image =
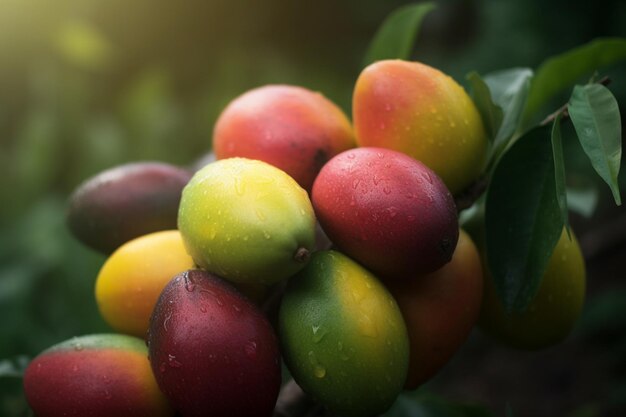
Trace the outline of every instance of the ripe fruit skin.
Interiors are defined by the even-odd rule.
[[[38,417],[99,417],[122,416],[152,417],[171,416],[173,412],[166,399],[159,390],[151,370],[144,341],[130,336],[111,334],[99,334],[74,338],[54,346],[38,355],[29,365],[24,374],[24,389],[28,403]]]
[[[270,416],[276,401],[281,382],[280,357],[277,338],[269,322],[256,307],[225,281],[216,276],[201,270],[190,270],[179,275],[168,284],[159,299],[152,316],[148,341],[151,365],[159,386],[175,407],[185,417],[205,416],[226,417]]]
[[[67,222],[70,230],[81,242],[102,253],[109,254],[129,240],[155,231],[175,229],[179,202],[182,190],[193,174],[190,171],[167,164],[155,162],[139,162],[118,166],[104,171],[82,183],[71,196],[67,216]]]
[[[213,147],[218,159],[233,157],[243,157],[265,161],[285,171],[291,176],[305,189],[309,191],[320,168],[333,156],[344,150],[354,147],[355,143],[351,125],[347,117],[340,108],[321,94],[301,87],[286,85],[267,85],[249,91],[233,100],[220,115],[215,126],[213,138]]]
[[[480,313],[483,285],[483,274],[479,252],[467,233],[460,229],[459,239],[452,260],[437,271],[413,279],[388,281],[387,285],[398,304],[406,324],[410,343],[409,369],[404,389],[413,390],[431,378],[447,363],[466,340],[477,321]]]
[[[335,251],[322,251],[314,253],[308,266],[289,281],[282,302],[279,315],[279,331],[284,359],[295,380],[305,391],[338,415],[350,417],[378,415],[389,408],[401,390],[406,377],[409,349],[406,329],[398,306],[384,286],[368,271],[345,255]]]
[[[451,78],[435,68],[420,63],[397,60],[384,60],[372,64],[363,70],[356,83],[353,96],[353,122],[358,145],[384,147],[403,152],[419,160],[436,172],[453,194],[460,192],[479,176],[484,165],[487,147],[487,139],[480,115],[472,101],[463,88]]]
[[[107,323],[117,331],[134,335],[142,338],[146,337],[150,316],[158,298],[165,285],[177,274],[194,267],[193,259],[187,254],[179,232],[176,229],[148,234],[125,243],[108,258],[102,267],[96,280],[95,295],[100,313]]]
[[[178,220],[178,225],[188,252],[199,266],[235,283],[256,283],[271,285],[294,274],[305,265],[315,243],[315,216],[307,193],[286,173],[264,162],[242,158],[231,158],[213,162],[197,172],[183,191]]]
[[[328,162],[320,172],[313,187],[312,199],[318,220],[331,241],[343,252],[359,262],[383,279],[389,276],[410,276],[414,274],[431,272],[439,268],[451,259],[458,237],[458,220],[454,200],[441,180],[426,166],[406,155],[392,150],[380,148],[356,148],[341,153]]]
[[[568,336],[582,311],[585,296],[586,276],[584,259],[578,242],[570,229],[572,240],[568,238],[566,231],[563,232],[555,248],[537,293],[529,305],[525,312],[508,315],[499,300],[491,277],[486,276],[480,323],[480,327],[486,332],[506,344],[520,349],[533,350],[545,348],[561,342]]]

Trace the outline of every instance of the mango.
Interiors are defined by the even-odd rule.
[[[538,290],[525,311],[519,312],[507,313],[497,295],[492,278],[488,273],[485,278],[485,287],[479,324],[482,330],[503,343],[512,347],[525,350],[539,350],[558,344],[568,337],[582,312],[585,297],[586,279],[585,263],[579,244],[571,228],[571,240],[564,230],[551,256]]]
[[[431,272],[441,267],[451,259],[459,234],[457,210],[451,195],[443,183],[433,171],[418,161],[402,153],[382,148],[356,148],[344,152],[331,159],[320,172],[313,186],[312,200],[317,218],[324,231],[339,250],[362,264],[382,279],[388,276],[407,276]]]
[[[473,102],[462,87],[450,77],[436,69],[421,63],[398,60],[383,60],[372,64],[363,70],[357,80],[353,95],[353,120],[357,144],[361,146],[373,146],[389,148],[405,153],[420,161],[436,172],[454,195],[461,192],[479,177],[484,167],[488,143],[482,120]]]
[[[182,190],[193,174],[190,171],[167,164],[155,162],[139,162],[118,166],[104,171],[83,182],[70,197],[66,220],[70,230],[77,239],[86,245],[105,254],[109,254],[129,240],[155,231],[175,229],[179,204]]]
[[[480,256],[477,247],[465,231],[460,230],[459,239],[451,261],[438,270],[424,276],[417,276],[410,279],[398,279],[387,281],[387,287],[398,303],[407,327],[410,345],[410,354],[408,372],[405,389],[413,390],[432,378],[441,368],[445,366],[468,338],[479,318],[483,289],[483,273]]]
[[[148,339],[151,365],[159,386],[175,407],[185,417],[205,416],[218,417],[228,417],[271,416],[277,398],[281,381],[280,356],[277,338],[269,322],[256,306],[238,292],[226,281],[203,270],[190,270],[177,275],[164,289],[157,303],[151,319]]]
[[[308,266],[289,281],[281,305],[279,315],[279,334],[284,360],[298,385],[316,400],[338,415],[351,417],[379,415],[389,408],[401,390],[405,382],[409,357],[409,345],[407,331],[400,311],[394,299],[376,277],[360,265],[340,252],[330,250],[315,252]]]
[[[56,345],[39,354],[29,365],[24,374],[24,391],[29,405],[37,417],[86,417],[104,417],[119,416],[150,417],[173,416],[172,408],[158,387],[150,367],[147,349],[143,340],[130,336],[114,334],[98,334],[73,338]]]
[[[122,245],[106,260],[99,272],[95,287],[95,296],[100,313],[107,323],[117,331],[145,338],[147,333],[150,316],[158,298],[165,285],[177,274],[194,267],[194,262],[187,253],[178,230],[170,230],[151,233],[134,239]]]
[[[340,152],[356,146],[351,124],[344,112],[331,101],[321,94],[302,87],[287,85],[268,85],[248,91],[230,102],[217,119],[213,135],[213,148],[218,159],[241,157],[262,160],[276,166],[290,175],[305,189],[309,191],[318,172],[329,159]]]
[[[267,285],[276,283],[293,275],[305,265],[315,244],[315,216],[307,192],[283,171],[265,162],[243,158],[229,158],[210,163],[195,174],[183,191],[178,218],[178,226],[189,254],[199,266],[235,283],[253,283]]]

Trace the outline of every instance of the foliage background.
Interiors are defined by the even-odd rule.
[[[76,0],[0,0],[0,376],[0,415],[15,416],[26,414],[20,379],[15,376],[26,361],[50,345],[76,335],[109,330],[94,306],[93,283],[104,258],[77,243],[63,225],[67,196],[84,179],[108,167],[135,160],[159,160],[188,166],[210,150],[212,125],[227,102],[247,89],[267,83],[297,84],[322,92],[349,112],[352,91],[366,46],[387,14],[407,1],[325,0],[302,2],[283,0],[252,1]],[[537,353],[518,352],[498,345],[475,331],[466,346],[432,383],[417,394],[427,392],[450,401],[479,403],[498,416],[508,408],[517,416],[572,416],[621,415],[626,409],[626,339],[625,335],[626,291],[622,279],[626,249],[626,213],[614,205],[607,187],[596,180],[574,141],[567,141],[567,127],[564,132],[568,162],[577,166],[570,182],[597,185],[598,208],[590,218],[572,214],[572,223],[580,239],[588,263],[589,295],[583,318],[571,338],[562,345]],[[473,70],[483,73],[518,66],[536,67],[546,58],[602,36],[626,36],[626,3],[616,0],[585,2],[527,0],[449,0],[440,2],[423,24],[414,57],[439,68],[467,86],[464,76]],[[626,65],[606,70],[624,116],[626,99]],[[622,193],[626,185],[621,174]]]

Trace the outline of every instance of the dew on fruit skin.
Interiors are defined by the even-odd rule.
[[[242,311],[240,307],[235,304],[232,304],[232,306],[236,313],[241,313]]]
[[[168,329],[167,325],[172,316],[172,313],[169,313],[166,317],[163,323],[164,331],[167,332],[168,330]]]
[[[241,180],[239,177],[235,177],[234,180],[235,186],[235,190],[237,195],[242,196],[245,194],[245,185]]]
[[[110,400],[112,397],[111,393],[107,390],[104,391],[104,396],[105,400]]]
[[[357,189],[358,185],[359,185],[361,180],[357,178],[352,181],[352,187],[353,189]],[[353,154],[352,157],[354,157]]]
[[[168,354],[168,363],[170,367],[175,368],[179,368],[183,365],[176,359],[176,356],[171,354]]]
[[[396,208],[392,206],[390,207],[389,207],[385,210],[389,213],[389,217],[391,218],[395,218],[397,216],[398,212]]]
[[[255,341],[251,340],[247,342],[246,342],[244,346],[244,351],[247,357],[251,359],[252,360],[256,360],[258,355],[257,348],[257,344]]]
[[[340,340],[338,343],[338,350],[340,354],[340,358],[344,361],[346,361],[350,358],[349,357],[344,349],[344,346],[342,342]]]
[[[388,187],[384,187],[383,190],[384,193],[388,195],[391,194],[392,190]]]
[[[309,351],[308,354],[309,360],[310,362],[313,366],[313,374],[315,377],[320,379],[325,377],[326,373],[326,369],[318,362],[313,351]]]
[[[326,369],[320,366],[316,366],[314,369],[314,376],[321,379],[322,378],[324,378],[326,374]]]
[[[160,372],[163,373],[166,371],[166,364],[165,362],[161,362],[161,363],[159,367]]]
[[[255,211],[256,216],[259,220],[263,222],[266,220],[266,216],[264,212],[258,208],[256,208]]]
[[[185,281],[184,285],[186,290],[189,292],[194,292],[196,287],[195,283],[192,278],[191,279],[187,273],[186,272],[183,276]]]
[[[312,326],[313,338],[313,342],[317,344],[318,343],[322,340],[327,333],[327,331],[320,326]]]
[[[360,333],[365,336],[370,337],[377,337],[378,333],[374,322],[370,316],[366,313],[362,313],[358,320],[358,328]]]
[[[271,239],[271,235],[266,231],[263,231],[264,238],[267,240]]]
[[[74,346],[74,350],[77,351],[82,351],[84,348],[82,344],[80,343],[76,343]]]
[[[200,310],[202,313],[206,313],[207,311],[206,307],[203,304],[201,307],[200,305]]]

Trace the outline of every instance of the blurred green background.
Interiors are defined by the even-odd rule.
[[[269,83],[297,84],[322,92],[349,112],[352,91],[367,44],[386,15],[407,1],[395,0],[321,0],[313,2],[278,0],[255,1],[191,0],[180,2],[157,0],[0,0],[0,416],[28,416],[18,374],[28,360],[46,347],[76,335],[109,330],[98,314],[92,292],[95,278],[104,257],[82,246],[70,236],[63,222],[67,196],[80,182],[106,168],[129,161],[158,160],[187,166],[210,151],[212,126],[222,108],[233,98],[250,88]],[[576,333],[565,344],[542,353],[520,353],[497,345],[476,332],[458,356],[426,389],[447,400],[481,404],[499,416],[509,407],[515,416],[573,416],[620,415],[626,408],[626,339],[625,335],[626,289],[622,279],[626,249],[626,216],[613,205],[607,186],[597,184],[598,208],[592,217],[572,216],[588,262],[590,299]],[[536,67],[546,58],[602,36],[626,36],[626,3],[618,0],[589,1],[439,1],[421,29],[414,58],[440,68],[464,84],[466,74],[474,69],[481,73],[518,66]],[[619,100],[623,115],[626,101],[626,66],[622,65],[603,71],[613,79],[609,87]],[[572,181],[596,182],[578,148],[571,146],[568,155],[581,173]]]

